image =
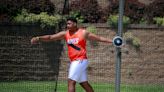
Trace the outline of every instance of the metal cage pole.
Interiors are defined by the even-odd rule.
[[[121,76],[121,48],[120,47],[116,47],[116,71],[115,69],[116,73],[115,86],[115,92],[120,92],[120,88]],[[123,23],[123,19],[124,5],[124,0],[119,0],[119,12],[118,27],[118,31],[117,36],[118,36],[122,37]]]

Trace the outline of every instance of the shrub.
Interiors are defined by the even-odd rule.
[[[132,44],[137,50],[140,46],[140,39],[136,37],[134,37],[132,43]]]
[[[20,13],[23,8],[27,9],[27,11],[38,14],[42,12],[47,12],[49,14],[53,14],[55,11],[55,7],[51,2],[50,0],[1,0],[0,7],[0,17],[4,17],[1,15],[5,15],[11,17],[15,16]],[[7,21],[11,21],[10,19]]]
[[[125,6],[124,4],[125,10],[124,15],[130,18],[131,23],[139,23],[140,20],[144,17],[145,5],[141,3],[137,0],[125,0]],[[109,11],[110,13],[109,14],[113,15],[118,14],[119,4],[119,0],[111,0],[111,2],[109,3],[111,3],[109,7]]]
[[[153,2],[146,7],[146,12],[145,10],[146,15],[146,19],[149,20],[150,23],[153,23],[153,18],[156,17],[163,17],[164,15],[164,0],[154,0]]]
[[[141,3],[137,0],[126,0],[125,5],[125,15],[129,17],[130,18],[132,23],[139,23],[140,20],[144,17],[145,5]]]
[[[148,24],[148,20],[147,20],[144,18],[142,18],[139,22],[139,24],[146,25],[144,24]]]
[[[164,17],[155,17],[154,19],[155,23],[159,25],[160,26],[164,26]]]
[[[60,21],[61,22],[62,21],[62,17],[59,15],[49,15],[45,12],[39,13],[41,14],[28,13],[27,10],[23,9],[20,15],[19,13],[18,16],[14,17],[14,21],[17,23],[21,23],[26,24],[26,23],[37,24],[37,23],[41,25],[40,26],[43,28],[48,27],[57,27]]]
[[[109,14],[118,14],[119,5],[119,1],[117,0],[110,0],[110,3],[108,7],[109,11]]]
[[[137,50],[139,50],[141,44],[140,39],[136,37],[130,32],[125,32],[127,33],[124,33],[123,37],[126,41],[126,44],[128,44],[132,46]]]
[[[148,5],[142,4],[144,3],[139,2],[139,0],[126,0],[125,3],[125,11],[124,13],[126,17],[127,15],[130,19],[132,24],[133,23],[137,23],[144,24],[153,23],[153,18],[156,17],[163,17],[164,15],[164,0],[155,0],[151,3]],[[118,14],[119,2],[119,0],[111,0],[110,3],[111,3],[108,9],[109,9],[108,12],[109,10],[109,14]]]
[[[79,11],[86,21],[85,22],[95,23],[98,22],[99,18],[100,19],[101,14],[99,10],[100,10],[98,5],[97,0],[74,0],[76,1],[72,1],[70,7],[71,9],[69,10],[74,11]]]
[[[113,28],[117,29],[118,25],[118,17],[120,16],[116,15],[110,15],[108,18],[107,23]],[[129,17],[123,16],[123,27],[125,28],[130,24],[130,20]]]

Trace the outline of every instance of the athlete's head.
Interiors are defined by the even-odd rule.
[[[73,29],[77,27],[77,22],[76,18],[72,17],[68,17],[70,18],[67,18],[67,28],[69,29]]]

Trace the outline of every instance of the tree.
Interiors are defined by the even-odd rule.
[[[11,18],[6,20],[7,21],[11,21],[12,17],[15,16],[21,12],[23,8],[27,9],[30,12],[38,14],[39,13],[43,12],[47,12],[49,14],[53,14],[55,11],[55,6],[53,5],[54,4],[49,1],[51,0],[1,0],[0,7],[0,21],[2,21],[2,19],[9,18]]]

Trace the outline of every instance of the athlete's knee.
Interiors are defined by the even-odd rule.
[[[76,83],[76,81],[69,79],[68,80],[68,85],[75,85]]]
[[[87,82],[84,82],[79,84],[84,88],[86,92],[94,92],[94,91],[91,85]]]

